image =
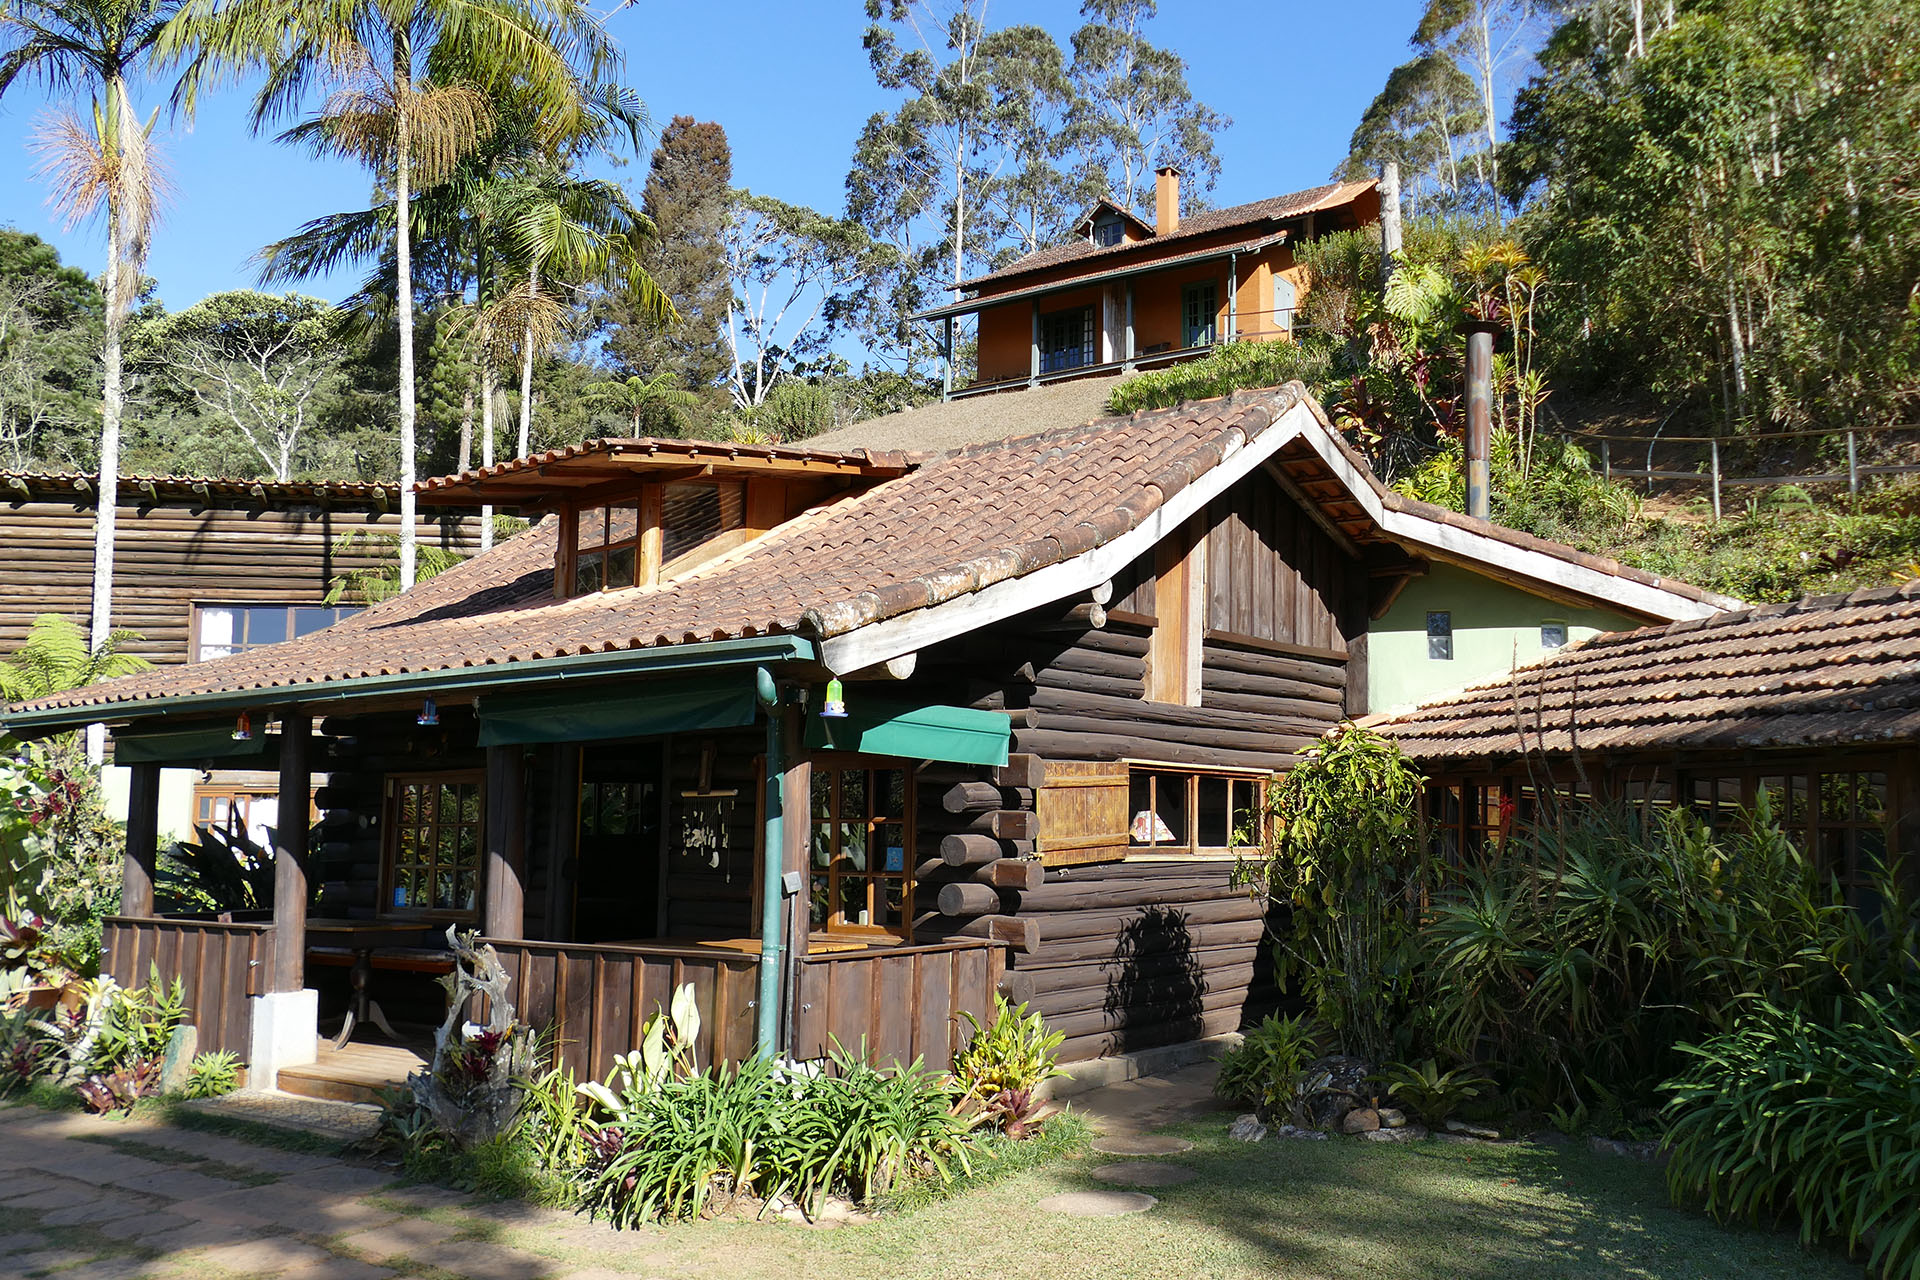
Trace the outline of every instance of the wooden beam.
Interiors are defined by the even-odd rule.
[[[282,816],[276,830],[273,920],[275,925],[269,991],[294,992],[304,988],[304,953],[309,885],[308,848],[309,826],[307,817],[311,802],[311,763],[312,719],[306,711],[289,711],[281,713],[278,813]]]
[[[656,586],[662,577],[663,537],[663,504],[661,487],[649,484],[642,491],[638,510],[639,538],[636,571],[636,586]]]
[[[575,552],[578,542],[578,508],[564,504],[558,511],[557,547],[553,588],[554,597],[561,599],[567,598],[572,592],[575,575]]]
[[[158,813],[162,767],[156,763],[137,763],[130,767],[130,784],[125,847],[122,864],[122,891],[120,915],[140,917],[153,915],[158,841]]]
[[[487,747],[487,776],[484,802],[486,839],[485,846],[484,933],[491,938],[515,939],[524,937],[525,825],[525,785],[524,748],[517,745]]]

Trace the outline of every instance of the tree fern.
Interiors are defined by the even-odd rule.
[[[77,624],[64,616],[50,613],[36,616],[25,642],[11,657],[0,661],[0,697],[8,701],[27,701],[148,669],[150,664],[139,656],[124,652],[125,647],[141,638],[134,631],[119,629],[110,632],[98,647],[89,648],[86,632]]]

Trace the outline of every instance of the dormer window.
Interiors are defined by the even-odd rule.
[[[1110,247],[1120,244],[1124,238],[1124,226],[1121,219],[1116,215],[1109,213],[1096,218],[1093,223],[1091,239],[1094,244],[1101,247]]]
[[[562,571],[560,581],[571,584],[567,593],[574,596],[654,584],[688,569],[716,539],[745,528],[745,483],[741,480],[700,480],[644,485],[632,499],[603,506],[581,506],[571,512],[574,525],[571,571]]]

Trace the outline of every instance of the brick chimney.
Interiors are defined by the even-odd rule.
[[[1178,230],[1180,219],[1180,172],[1177,167],[1166,165],[1155,170],[1155,235],[1169,235]]]

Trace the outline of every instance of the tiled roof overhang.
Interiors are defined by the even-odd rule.
[[[127,505],[277,509],[324,507],[385,510],[398,505],[400,487],[396,484],[345,482],[297,482],[142,474],[119,476],[116,487],[117,502]],[[0,471],[0,503],[47,502],[90,506],[98,499],[99,473]]]

